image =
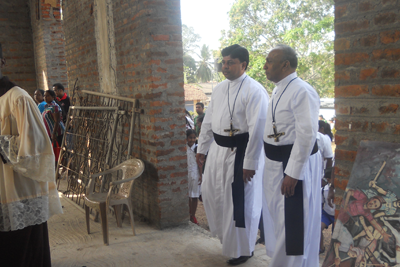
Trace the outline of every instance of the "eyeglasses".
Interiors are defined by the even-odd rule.
[[[223,59],[221,62],[222,65],[228,64],[226,65],[231,66],[238,64],[242,63],[240,61],[236,62],[232,60],[228,60],[226,63]]]

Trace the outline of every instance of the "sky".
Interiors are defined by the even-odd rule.
[[[190,0],[181,0],[181,11],[182,23],[190,27],[193,27],[195,32],[201,36],[199,44],[200,48],[204,44],[208,45],[211,50],[218,50],[220,45],[219,40],[221,36],[221,29],[229,30],[229,24],[228,13],[234,2],[234,0],[204,0],[200,1]]]

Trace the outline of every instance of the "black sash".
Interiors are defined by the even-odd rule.
[[[222,136],[214,133],[214,138],[216,142],[219,146],[231,148],[235,147],[237,148],[236,152],[234,168],[234,180],[232,184],[233,213],[233,218],[235,222],[235,226],[241,228],[245,228],[245,208],[244,204],[245,200],[244,188],[243,173],[243,166],[244,162],[245,152],[249,138],[249,133],[238,134],[232,137],[228,136]]]
[[[302,181],[298,179],[295,189],[294,195],[290,197],[285,198],[285,229],[286,251],[286,255],[291,256],[304,255],[304,221],[303,198],[303,188]],[[284,171],[286,167],[292,151],[293,145],[275,146],[264,142],[264,148],[266,157],[271,160],[275,161],[282,162]],[[316,141],[311,154],[311,155],[315,154],[319,149]],[[285,177],[285,173],[283,173],[283,177]]]

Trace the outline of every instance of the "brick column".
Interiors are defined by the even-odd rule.
[[[63,24],[60,12],[60,0],[28,0],[30,7],[31,20],[35,50],[36,71],[37,79],[37,87],[44,90],[51,89],[54,83],[61,83],[68,90],[66,63],[65,60],[65,50]]]
[[[26,0],[15,0],[13,1],[0,1],[0,42],[2,45],[4,58],[7,60],[6,65],[2,70],[2,74],[9,77],[13,81],[32,95],[36,87],[36,80],[34,54],[32,32],[30,21],[29,7]]]
[[[399,26],[400,20],[399,7],[394,0],[357,0],[351,1],[335,0],[335,30],[336,34],[335,45],[335,99],[337,119],[336,126],[337,132],[335,137],[336,143],[336,165],[335,172],[336,198],[335,203],[339,205],[350,175],[357,152],[358,146],[361,140],[370,140],[400,143],[400,123],[398,111],[400,103],[400,33]]]
[[[113,27],[108,27],[108,36],[114,38],[116,61],[116,89],[117,95],[139,99],[145,114],[140,116],[141,145],[136,137],[134,145],[134,155],[139,156],[140,145],[142,158],[146,163],[146,170],[143,176],[135,181],[135,195],[133,201],[136,214],[153,224],[161,228],[187,223],[189,215],[188,210],[187,177],[186,144],[184,110],[183,68],[180,5],[180,0],[165,0],[145,1],[129,0],[115,1],[103,0],[107,10],[103,13],[112,14],[103,19],[113,18]],[[66,51],[70,87],[78,76],[82,87],[89,90],[100,91],[98,68],[98,53],[104,50],[96,48],[102,34],[95,34],[96,22],[94,16],[99,8],[93,0],[67,0],[64,14],[65,18]]]

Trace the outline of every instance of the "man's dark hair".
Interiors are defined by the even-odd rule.
[[[325,123],[324,121],[324,130],[325,134],[329,136],[331,140],[332,142],[333,140],[333,135],[331,129],[331,127],[329,123]]]
[[[246,71],[249,64],[249,53],[247,49],[237,44],[233,44],[235,45],[229,46],[227,47],[222,50],[221,53],[223,57],[228,56],[229,56],[234,59],[235,58],[239,59],[240,62],[246,62],[246,66],[245,69]]]
[[[284,61],[288,60],[290,64],[291,68],[297,69],[298,63],[297,55],[294,49],[288,45],[280,44],[275,47],[283,51],[282,61]]]
[[[326,123],[324,121],[320,120],[318,120],[319,128],[324,128],[325,130],[325,125]]]
[[[0,97],[2,96],[12,88],[15,86],[17,86],[14,82],[10,81],[8,77],[6,76],[2,76],[4,77],[0,77]]]
[[[53,86],[54,87],[58,90],[60,90],[60,89],[64,91],[64,86],[60,83],[57,83],[53,84]]]
[[[187,139],[191,134],[194,134],[196,137],[196,131],[193,129],[188,129],[186,132]]]
[[[197,105],[195,106],[200,105],[204,110],[204,104],[200,102],[199,102],[195,104]]]
[[[39,89],[35,90],[40,92],[43,97],[44,95],[44,93],[45,91],[41,89]]]
[[[54,91],[52,90],[46,90],[45,92],[49,93],[54,99],[56,99],[56,95]]]

